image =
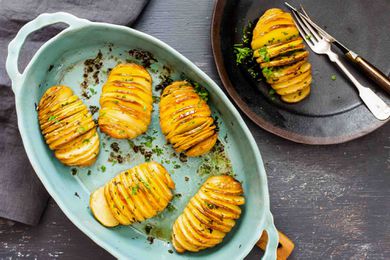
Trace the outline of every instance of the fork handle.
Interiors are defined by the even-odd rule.
[[[379,86],[389,94],[390,94],[390,81],[388,77],[373,65],[360,56],[351,51],[347,53],[346,54],[347,58],[357,65],[361,70]]]
[[[337,64],[339,67],[345,74],[354,84],[358,91],[360,97],[367,107],[378,120],[387,120],[390,116],[390,107],[373,91],[369,88],[362,85],[354,76],[345,66],[341,61],[336,53],[331,51],[327,53],[327,54],[331,61]]]

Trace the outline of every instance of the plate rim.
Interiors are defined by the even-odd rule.
[[[214,61],[218,73],[224,87],[229,96],[245,115],[261,128],[273,134],[285,139],[298,143],[313,145],[327,145],[343,143],[357,139],[370,133],[384,125],[390,121],[390,119],[383,121],[379,121],[367,128],[351,134],[329,137],[322,137],[308,136],[289,131],[273,125],[253,111],[239,95],[231,81],[224,65],[222,51],[220,45],[221,40],[220,31],[221,22],[227,0],[216,0],[214,6],[210,31],[211,37],[211,42]]]

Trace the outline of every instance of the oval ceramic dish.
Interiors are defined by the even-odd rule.
[[[77,18],[67,13],[41,14],[24,26],[9,45],[6,69],[12,81],[12,87],[15,94],[19,128],[25,148],[32,165],[43,184],[69,219],[89,237],[116,257],[124,259],[186,259],[190,258],[205,259],[242,259],[248,254],[260,237],[265,229],[270,237],[264,259],[275,259],[278,237],[270,210],[266,175],[260,154],[255,142],[247,127],[237,111],[220,89],[209,77],[184,57],[164,43],[148,35],[126,27],[102,23],[97,23]],[[168,66],[172,72],[171,77],[177,79],[184,73],[186,77],[200,83],[209,91],[209,103],[214,116],[218,116],[219,136],[231,161],[237,179],[243,182],[246,200],[241,217],[237,224],[221,244],[216,247],[194,254],[187,253],[182,255],[173,252],[170,244],[162,238],[169,238],[170,225],[206,178],[196,173],[202,158],[188,158],[187,163],[182,163],[173,155],[173,149],[166,145],[158,123],[158,102],[155,103],[152,122],[146,135],[139,137],[132,142],[137,143],[144,142],[147,136],[155,135],[146,142],[147,147],[166,147],[161,155],[153,154],[152,159],[163,164],[171,174],[176,184],[175,193],[180,193],[182,197],[173,201],[174,212],[161,214],[149,221],[157,235],[163,239],[155,239],[152,245],[146,238],[144,224],[137,224],[130,227],[105,228],[94,219],[88,206],[89,196],[91,192],[105,183],[119,172],[144,162],[145,158],[131,149],[132,141],[111,139],[100,132],[101,151],[95,164],[89,168],[72,169],[61,164],[47,147],[40,132],[37,115],[33,105],[38,103],[45,90],[52,85],[59,84],[69,85],[81,98],[81,87],[83,80],[94,81],[88,89],[84,89],[84,96],[93,96],[88,99],[83,97],[83,101],[89,106],[98,104],[101,88],[107,76],[107,70],[121,61],[125,62],[135,58],[129,54],[129,50],[140,48],[153,54],[155,60],[149,70],[153,78],[153,89],[158,82],[159,71],[166,70]],[[19,54],[27,35],[45,26],[62,22],[70,26],[44,44],[34,56],[23,73],[19,73],[17,63]],[[92,71],[85,71],[85,60],[102,62],[102,66],[94,78],[82,75]],[[121,163],[111,159],[113,146],[116,153],[122,155]]]

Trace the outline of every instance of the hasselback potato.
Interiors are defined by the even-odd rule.
[[[274,8],[266,11],[257,23],[254,29],[251,45],[256,60],[260,65],[263,74],[268,82],[277,94],[281,95],[281,99],[288,103],[295,103],[301,101],[310,94],[310,85],[312,81],[311,70],[311,65],[307,61],[309,53],[305,50],[305,46],[297,28],[290,13],[284,12],[279,9]]]
[[[64,164],[70,166],[87,166],[94,163],[99,152],[99,138],[94,121],[90,112],[80,99],[76,96],[70,88],[66,86],[53,86],[46,91],[42,97],[37,108],[41,131],[50,149],[54,151],[55,156]]]
[[[241,214],[241,210],[239,206],[245,203],[241,183],[236,180],[232,177],[227,175],[209,177],[196,194],[189,202],[181,215],[178,217],[173,226],[172,243],[176,251],[180,253],[187,251],[196,252],[203,249],[213,247],[220,243],[228,232],[232,229],[235,224],[235,220],[239,218]]]
[[[192,85],[185,81],[176,81],[165,88],[162,94],[160,104],[160,125],[163,133],[172,145],[176,152],[183,152],[188,156],[198,156],[207,153],[215,145],[217,138],[216,126],[214,120],[211,116],[211,111],[205,100],[198,95]]]
[[[103,87],[100,102],[101,107],[98,122],[101,131],[115,138],[126,139],[132,139],[145,132],[146,132],[151,120],[151,115],[153,102],[152,95],[152,78],[145,68],[137,64],[129,63],[127,64],[120,64],[112,69],[106,82]]]
[[[102,187],[93,192],[90,197],[90,207],[93,214],[98,221],[105,226],[110,227],[116,226],[120,224],[125,225],[129,225],[137,221],[139,222],[152,217],[165,209],[173,196],[171,190],[175,188],[175,185],[166,169],[160,164],[156,162],[147,162],[134,167],[119,174]]]

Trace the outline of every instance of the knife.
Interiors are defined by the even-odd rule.
[[[360,69],[379,86],[389,94],[390,94],[390,79],[382,72],[377,68],[362,57],[353,51],[348,48],[343,44],[311,20],[311,19],[307,14],[302,5],[301,6],[302,13],[297,9],[289,4],[290,3],[285,2],[286,5],[293,10],[301,14],[304,19],[314,27],[315,27],[320,34],[329,42],[332,43],[343,52],[346,57],[351,61]]]

